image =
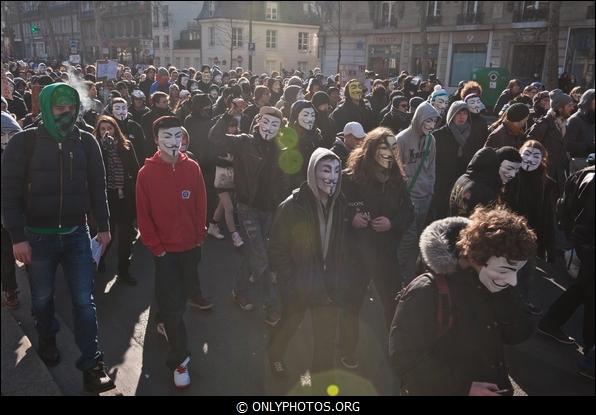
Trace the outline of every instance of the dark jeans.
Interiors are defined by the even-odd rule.
[[[339,320],[339,346],[341,355],[355,359],[359,335],[359,315],[370,279],[372,278],[383,308],[387,330],[389,330],[396,307],[395,299],[401,287],[401,281],[397,267],[397,261],[378,261],[376,266],[371,264],[365,265],[362,261],[360,266],[355,266],[351,272],[355,272],[355,277],[350,279],[349,295],[343,297]]]
[[[11,238],[6,230],[2,226],[1,231],[1,281],[2,291],[17,290],[15,260],[13,254]]]
[[[245,243],[242,248],[243,258],[240,270],[236,275],[234,283],[235,291],[245,297],[250,287],[249,277],[252,274],[259,285],[262,293],[264,304],[268,312],[278,309],[278,302],[276,293],[273,285],[271,272],[269,270],[267,248],[267,240],[271,228],[274,212],[265,212],[239,203],[237,206],[237,212],[240,225],[239,231]]]
[[[335,361],[335,346],[338,318],[338,308],[334,305],[329,305],[309,306],[305,304],[301,304],[283,303],[283,318],[273,330],[269,341],[268,350],[270,362],[277,361],[281,361],[289,342],[304,319],[304,315],[307,310],[311,312],[313,335],[313,351],[312,372],[319,372],[333,369]]]
[[[160,321],[164,324],[169,343],[169,348],[166,363],[172,371],[190,355],[187,345],[187,334],[183,318],[188,298],[196,284],[198,277],[198,267],[201,257],[201,248],[197,247],[188,251],[176,253],[167,253],[162,257],[154,257],[155,265],[155,291]]]
[[[134,226],[134,216],[133,205],[131,201],[127,199],[119,199],[117,190],[108,190],[108,197],[110,212],[110,221],[111,241],[104,253],[101,260],[104,261],[114,240],[114,233],[117,232],[118,244],[118,276],[129,276],[129,271],[130,261],[133,238],[136,233]]]
[[[414,198],[413,196],[411,200],[413,205],[415,214],[415,219],[411,224],[404,234],[397,250],[397,254],[399,261],[401,275],[405,285],[416,277],[416,266],[419,253],[419,242],[420,236],[426,226],[428,214],[432,198],[432,195],[422,198]]]
[[[575,311],[580,305],[584,305],[583,320],[583,340],[584,350],[588,350],[594,346],[594,315],[595,311],[594,304],[594,274],[595,270],[594,251],[593,247],[586,249],[584,248],[576,249],[581,262],[578,278],[549,308],[541,323],[549,327],[559,328],[567,321],[571,318]]]
[[[98,360],[102,358],[102,354],[98,349],[98,328],[96,310],[93,297],[94,277],[93,265],[90,246],[90,237],[87,225],[81,225],[72,233],[65,235],[43,235],[26,231],[26,235],[32,250],[32,262],[27,267],[28,276],[31,289],[31,300],[38,333],[41,338],[54,337],[60,327],[55,317],[54,296],[54,284],[56,272],[58,265],[62,265],[65,278],[69,286],[73,308],[75,342],[82,354],[76,364],[78,369],[83,370],[93,368]]]

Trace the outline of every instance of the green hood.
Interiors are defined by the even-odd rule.
[[[63,83],[56,83],[44,87],[40,93],[39,100],[43,124],[49,135],[57,141],[63,141],[72,130],[76,122],[80,108],[80,98],[78,93],[75,89],[68,85]],[[54,117],[52,111],[52,107],[56,105],[63,105],[69,103],[75,103],[75,113],[69,116],[59,117]]]

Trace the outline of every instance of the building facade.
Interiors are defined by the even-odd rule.
[[[225,70],[239,66],[249,69],[249,58],[252,53],[252,72],[257,73],[296,69],[307,70],[319,66],[320,62],[319,56],[318,37],[320,19],[315,2],[238,2],[228,1],[224,2],[206,1],[197,20],[201,28],[202,64],[217,65]],[[249,48],[250,17],[252,13],[252,43],[254,47]]]
[[[530,79],[543,79],[546,66],[548,2],[534,1],[459,1],[401,2],[393,1],[371,2],[343,2],[320,2],[324,21],[321,32],[322,69],[326,74],[336,73],[338,66],[339,36],[341,26],[341,52],[340,71],[361,71],[366,67],[385,77],[397,76],[402,69],[418,75],[422,72],[423,59],[428,61],[429,73],[434,73],[448,87],[456,87],[459,80],[470,79],[473,69],[480,67],[501,67],[507,70],[511,78]],[[594,86],[594,1],[567,1],[561,3],[558,43],[559,55],[559,73],[566,71],[576,78],[578,85]],[[424,58],[421,52],[421,14],[426,16],[428,52]]]
[[[154,64],[158,66],[171,64],[179,68],[182,67],[201,66],[201,44],[200,29],[196,19],[203,7],[203,1],[152,1],[152,8],[153,45],[154,53]]]

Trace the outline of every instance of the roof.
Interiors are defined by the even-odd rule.
[[[269,21],[273,22],[320,26],[320,18],[314,14],[305,14],[303,8],[303,2],[278,1],[278,20],[265,20],[266,2],[234,1],[219,1],[215,2],[214,13],[210,16],[209,11],[209,1],[203,2],[203,7],[197,19],[202,20],[220,18],[243,20],[248,20],[250,15],[250,4],[254,3],[253,16],[253,20],[261,22]]]

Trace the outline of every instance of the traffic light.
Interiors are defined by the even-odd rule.
[[[33,24],[32,26],[31,24],[31,32],[32,34],[36,34],[39,33],[39,27],[37,25]]]

